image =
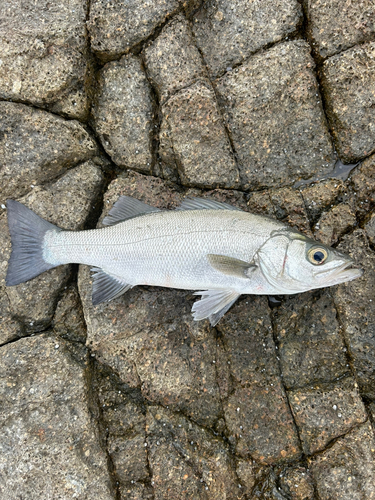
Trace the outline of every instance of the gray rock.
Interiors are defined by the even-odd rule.
[[[215,328],[221,333],[223,354],[218,353],[218,362],[227,367],[228,391],[222,383],[225,376],[222,371],[222,366],[218,366],[224,413],[230,441],[235,445],[236,453],[245,458],[250,457],[264,464],[274,463],[297,459],[301,453],[297,434],[283,387],[281,383],[268,306],[265,297],[246,297],[234,306]]]
[[[375,113],[375,43],[371,42],[353,48],[331,57],[323,63],[322,72],[322,87],[326,103],[326,110],[339,156],[345,163],[353,163],[362,158],[369,155],[375,151],[375,127],[374,123]]]
[[[323,211],[328,211],[343,194],[345,189],[344,183],[340,180],[334,179],[327,179],[302,188],[300,192],[304,201],[306,209],[309,219],[312,224],[316,223]]]
[[[118,61],[109,63],[99,72],[97,93],[92,111],[95,129],[104,148],[118,166],[125,168],[133,168],[150,174],[152,161],[152,123],[153,117],[151,91],[139,58],[132,56],[127,56]]]
[[[72,230],[82,229],[101,188],[103,180],[101,170],[91,162],[87,162],[69,171],[57,181],[49,185],[37,187],[20,201],[33,210],[40,216],[65,229]],[[70,266],[60,266],[46,272],[26,283],[7,288],[12,314],[19,319],[28,331],[38,331],[48,326],[51,322],[59,293],[66,284],[71,271]],[[0,235],[2,241],[1,250],[2,272],[0,276],[0,283],[4,283],[6,267],[10,254],[10,237],[7,230]]]
[[[339,0],[311,0],[306,2],[308,22],[308,31],[311,38],[314,51],[318,57],[325,58],[347,49],[373,37],[375,33],[375,25],[373,20],[375,15],[374,3],[370,0],[359,0],[355,2],[343,2]]]
[[[3,285],[0,289],[0,346],[14,340],[22,336],[22,328],[18,321],[14,319],[11,311],[10,302],[8,297],[6,288]]]
[[[86,354],[82,347],[72,358],[67,343],[59,337],[43,335],[32,338],[22,339],[1,348],[0,383],[1,400],[0,419],[1,432],[0,443],[0,496],[9,500],[23,498],[32,499],[49,498],[75,498],[83,500],[91,499],[93,495],[99,500],[113,500],[114,496],[111,489],[105,454],[99,444],[97,423],[92,419],[87,392],[87,379]]]
[[[354,211],[361,217],[366,217],[375,205],[375,155],[372,155],[361,163],[351,174],[349,180],[350,195],[348,200],[351,204]]]
[[[0,99],[23,101],[74,118],[84,119],[88,113],[89,104],[87,91],[90,80],[90,60],[87,47],[85,20],[86,20],[86,2],[82,0],[72,0],[68,2],[53,1],[48,4],[42,0],[33,1],[29,0],[23,1],[4,1],[0,15],[0,23],[2,27],[2,45],[0,81]]]
[[[328,293],[314,292],[295,295],[284,301],[280,308],[273,310],[274,322],[278,343],[283,380],[287,388],[297,388],[321,382],[332,382],[350,372],[345,352],[346,348],[340,333],[340,327],[336,317],[337,313],[332,299]]]
[[[244,498],[235,473],[228,447],[223,440],[179,414],[175,414],[161,407],[149,407],[147,414],[147,443],[149,461],[156,500],[168,498],[213,500],[218,498],[235,500]]]
[[[83,314],[82,306],[76,286],[69,286],[64,292],[56,307],[55,313],[53,319],[52,326],[54,333],[67,340],[74,342],[78,342],[85,343],[86,337],[86,327]]]
[[[310,471],[304,467],[288,467],[279,474],[279,478],[278,484],[280,484],[279,488],[288,499],[293,500],[315,500],[314,482]]]
[[[375,216],[374,212],[371,216],[371,217],[366,224],[365,227],[366,234],[370,242],[374,245],[375,243]]]
[[[244,0],[235,0],[229,3],[224,0],[212,0],[206,3],[193,17],[193,29],[199,46],[212,76],[217,76],[227,68],[236,65],[246,59],[249,55],[271,43],[275,42],[296,31],[297,27],[302,20],[301,6],[294,0],[257,0],[249,3]]]
[[[334,299],[338,309],[339,317],[346,343],[348,347],[352,363],[360,389],[362,395],[374,401],[375,367],[375,255],[370,248],[364,232],[361,230],[357,230],[352,234],[344,236],[338,248],[352,257],[357,265],[364,270],[364,275],[358,279],[338,286],[335,290]]]
[[[236,465],[236,472],[241,482],[241,485],[244,489],[244,493],[249,496],[251,495],[253,488],[256,483],[257,477],[257,468],[253,461],[249,460],[239,459]]]
[[[189,25],[183,16],[179,15],[164,27],[161,33],[144,51],[148,75],[152,83],[155,87],[161,102],[165,101],[168,97],[176,91],[185,87],[190,84],[198,78],[205,76],[206,72],[200,54],[193,40]]]
[[[163,120],[160,133],[160,155],[165,162],[177,167],[183,185],[210,188],[220,187],[225,188],[236,188],[239,182],[238,173],[228,136],[223,124],[219,110],[217,106],[214,93],[208,82],[199,81],[180,91],[168,100],[162,107]]]
[[[276,218],[288,224],[310,237],[312,236],[308,217],[303,198],[298,190],[291,188],[280,188],[282,189],[269,190],[269,196],[274,208]]]
[[[6,198],[17,198],[29,191],[36,185],[51,181],[76,164],[94,157],[98,152],[97,146],[86,130],[78,121],[66,120],[46,112],[25,105],[5,102],[0,102],[0,154],[2,161],[0,168],[0,203],[4,205]]]
[[[328,211],[323,213],[315,226],[314,237],[325,244],[331,246],[338,242],[341,237],[357,225],[356,217],[349,205],[345,203],[340,203]]]
[[[317,455],[309,461],[316,483],[318,493],[321,500],[373,500],[375,496],[374,484],[375,480],[375,443],[374,436],[370,423],[365,423],[337,440],[332,446],[321,454]]]
[[[289,185],[302,178],[307,178],[331,171],[334,164],[332,146],[323,111],[317,83],[313,70],[314,64],[310,54],[310,47],[302,39],[277,45],[271,49],[253,56],[239,68],[216,81],[217,89],[221,97],[221,102],[239,164],[242,186],[246,190]]]
[[[349,431],[355,426],[364,422],[367,418],[366,410],[358,392],[358,387],[353,378],[349,377],[329,385],[315,384],[311,387],[293,390],[289,391],[289,400],[300,435],[304,452],[308,455],[325,449],[330,442]]]
[[[105,0],[94,0],[90,6],[90,15],[87,25],[90,35],[91,43],[91,47],[95,54],[104,62],[115,58],[127,52],[133,47],[151,35],[160,24],[177,10],[179,6],[178,0],[147,0],[142,2],[142,7],[141,9],[137,0],[123,1],[113,3],[109,3]]]

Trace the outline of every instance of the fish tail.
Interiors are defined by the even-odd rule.
[[[31,210],[22,204],[14,200],[7,200],[7,211],[9,231],[11,236],[12,250],[8,265],[6,280],[6,285],[11,286],[25,282],[56,266],[57,265],[46,262],[43,255],[45,234],[49,231],[53,230],[59,232],[61,229],[38,216]]]

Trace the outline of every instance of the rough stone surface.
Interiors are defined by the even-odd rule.
[[[374,245],[375,245],[375,214],[372,214],[371,217],[366,224],[365,227],[366,234],[370,242]]]
[[[57,304],[52,324],[55,335],[56,334],[67,340],[84,343],[86,339],[86,326],[84,320],[82,306],[78,292],[75,286],[69,286],[64,292],[61,298]]]
[[[334,384],[326,386],[315,383],[312,387],[293,390],[289,391],[289,400],[300,435],[304,452],[309,455],[322,450],[334,439],[346,433],[356,425],[362,423],[368,418],[362,401],[358,393],[357,385],[352,378],[346,378]]]
[[[309,219],[312,224],[316,223],[323,211],[328,211],[333,205],[343,195],[344,189],[344,184],[342,181],[335,179],[328,179],[317,183],[307,186],[300,191],[303,198]]]
[[[269,312],[265,298],[252,298],[237,303],[217,326],[222,338],[222,353],[218,355],[220,385],[224,408],[225,418],[231,442],[235,445],[237,453],[243,457],[251,457],[263,463],[274,463],[279,461],[296,459],[300,454],[299,442],[287,401],[279,376],[279,369],[276,357]],[[225,367],[228,381],[225,385]]]
[[[98,154],[97,145],[82,125],[75,121],[68,121],[49,113],[20,104],[0,102],[0,155],[2,159],[0,169],[0,203],[4,204],[7,198],[17,198],[29,191],[36,185],[52,180],[76,164],[91,158]]]
[[[179,92],[168,100],[162,108],[163,118],[160,134],[160,154],[165,163],[177,166],[183,186],[235,188],[239,181],[237,169],[229,140],[221,118],[220,112],[215,101],[215,95],[210,85],[206,82],[200,81]]]
[[[130,168],[150,173],[152,161],[152,103],[149,85],[142,67],[141,61],[138,57],[126,56],[119,61],[109,63],[99,72],[97,93],[92,111],[93,115],[94,126],[104,148],[111,158],[118,166]]]
[[[147,0],[142,2],[142,9],[137,0],[110,2],[103,0],[95,0],[91,2],[89,20],[87,24],[91,40],[91,47],[95,54],[103,61],[107,61],[115,58],[127,52],[133,47],[151,35],[154,30],[170,15],[174,13],[178,8],[179,4],[178,0]]]
[[[296,0],[257,0],[249,3],[243,0],[235,0],[229,3],[224,0],[212,0],[206,3],[195,15],[193,19],[193,29],[199,46],[212,76],[217,76],[226,69],[241,62],[259,49],[279,40],[295,31],[302,19],[301,7]]]
[[[317,291],[302,294],[285,300],[279,308],[274,311],[273,315],[284,382],[287,388],[303,387],[318,382],[331,382],[349,372],[348,361],[346,357],[346,347],[342,339],[335,306],[329,294]]]
[[[0,345],[5,344],[18,338],[22,336],[22,328],[18,321],[14,319],[12,313],[6,287],[2,286],[0,289]]]
[[[351,282],[339,285],[335,290],[334,299],[338,308],[339,316],[349,353],[359,386],[362,394],[370,399],[375,400],[374,390],[375,376],[375,253],[369,248],[365,233],[361,230],[357,230],[353,233],[344,237],[338,249],[350,255],[359,267],[365,270],[362,277]]]
[[[253,56],[239,68],[215,81],[238,161],[243,189],[259,189],[263,187],[275,187],[291,184],[302,178],[307,178],[332,170],[333,166],[333,150],[323,112],[316,79],[313,71],[314,63],[310,55],[310,48],[304,41],[298,40],[277,45],[269,50]]]
[[[308,30],[311,38],[314,51],[318,57],[325,58],[337,53],[345,50],[361,42],[374,38],[375,34],[375,26],[374,22],[375,10],[375,6],[371,0],[344,1],[336,0],[309,0],[307,3]]]
[[[327,212],[324,212],[315,226],[314,237],[318,240],[329,246],[331,246],[338,242],[341,237],[355,227],[357,223],[356,217],[349,205],[345,203],[340,203]]]
[[[284,495],[291,500],[315,500],[315,495],[313,479],[309,470],[303,467],[288,467],[279,474],[279,488]]]
[[[352,173],[349,179],[350,195],[348,200],[351,204],[353,208],[361,218],[368,216],[370,212],[374,210],[375,206],[375,155],[372,155],[361,163]]]
[[[113,500],[110,478],[107,468],[105,453],[99,445],[97,423],[92,419],[87,392],[87,369],[85,365],[85,352],[81,347],[72,358],[67,343],[57,336],[40,335],[34,338],[22,339],[14,343],[1,347],[0,388],[0,398],[2,402],[0,412],[1,435],[0,440],[0,497],[12,500],[27,498],[31,500],[43,498],[75,498],[85,500],[94,497],[100,500]]]
[[[164,27],[160,35],[145,50],[145,58],[148,75],[159,96],[161,103],[178,90],[183,88],[190,84],[198,78],[205,76],[205,69],[201,57],[197,48],[194,43],[188,22],[182,16],[178,16]]]
[[[269,193],[270,199],[273,205],[276,218],[288,224],[310,237],[312,236],[309,222],[303,198],[302,198],[300,193],[296,190],[291,188],[280,188],[282,189],[270,190]]]
[[[89,104],[87,91],[90,82],[91,64],[87,48],[85,21],[87,8],[85,0],[71,0],[67,2],[39,0],[34,1],[6,0],[1,4],[0,23],[2,27],[1,44],[0,99],[23,101],[74,118],[87,119]]]
[[[344,162],[353,163],[362,158],[369,155],[375,151],[375,42],[371,42],[353,48],[331,57],[324,62],[322,69],[322,86],[326,104],[326,110],[339,156]]]
[[[373,432],[369,423],[365,423],[339,439],[329,449],[310,460],[310,466],[313,472],[315,479],[320,500],[373,500],[375,496],[374,483],[375,485],[375,444]]]
[[[86,220],[99,193],[103,180],[101,170],[91,162],[87,162],[71,170],[54,183],[42,187],[38,186],[20,201],[33,210],[40,216],[65,229],[72,230],[83,229]],[[12,312],[24,325],[28,331],[37,331],[48,326],[51,322],[59,293],[66,283],[71,272],[70,266],[60,266],[46,272],[26,283],[7,288],[7,294],[9,298]],[[5,265],[1,268],[0,283],[4,283],[7,262],[10,254],[11,245],[5,219],[1,222],[5,230],[0,233],[2,242],[1,249],[1,260]]]
[[[216,437],[205,429],[198,426],[181,415],[175,414],[161,407],[149,407],[147,415],[147,440],[150,466],[155,493],[155,500],[170,499],[185,499],[200,498],[206,500],[213,500],[219,498],[225,500],[239,500],[244,498],[237,479],[228,447],[221,438]]]

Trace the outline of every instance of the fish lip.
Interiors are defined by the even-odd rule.
[[[353,260],[345,262],[335,270],[321,271],[315,274],[321,278],[324,278],[325,273],[329,279],[339,279],[339,282],[351,281],[362,276],[364,271],[360,268],[352,267],[354,263],[355,264]]]

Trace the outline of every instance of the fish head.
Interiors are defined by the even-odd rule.
[[[279,294],[291,294],[334,285],[352,280],[362,276],[363,270],[353,267],[354,262],[350,257],[333,248],[311,239],[292,229],[288,228],[283,231],[279,231],[272,235],[257,252],[258,264],[265,278],[275,289]]]

